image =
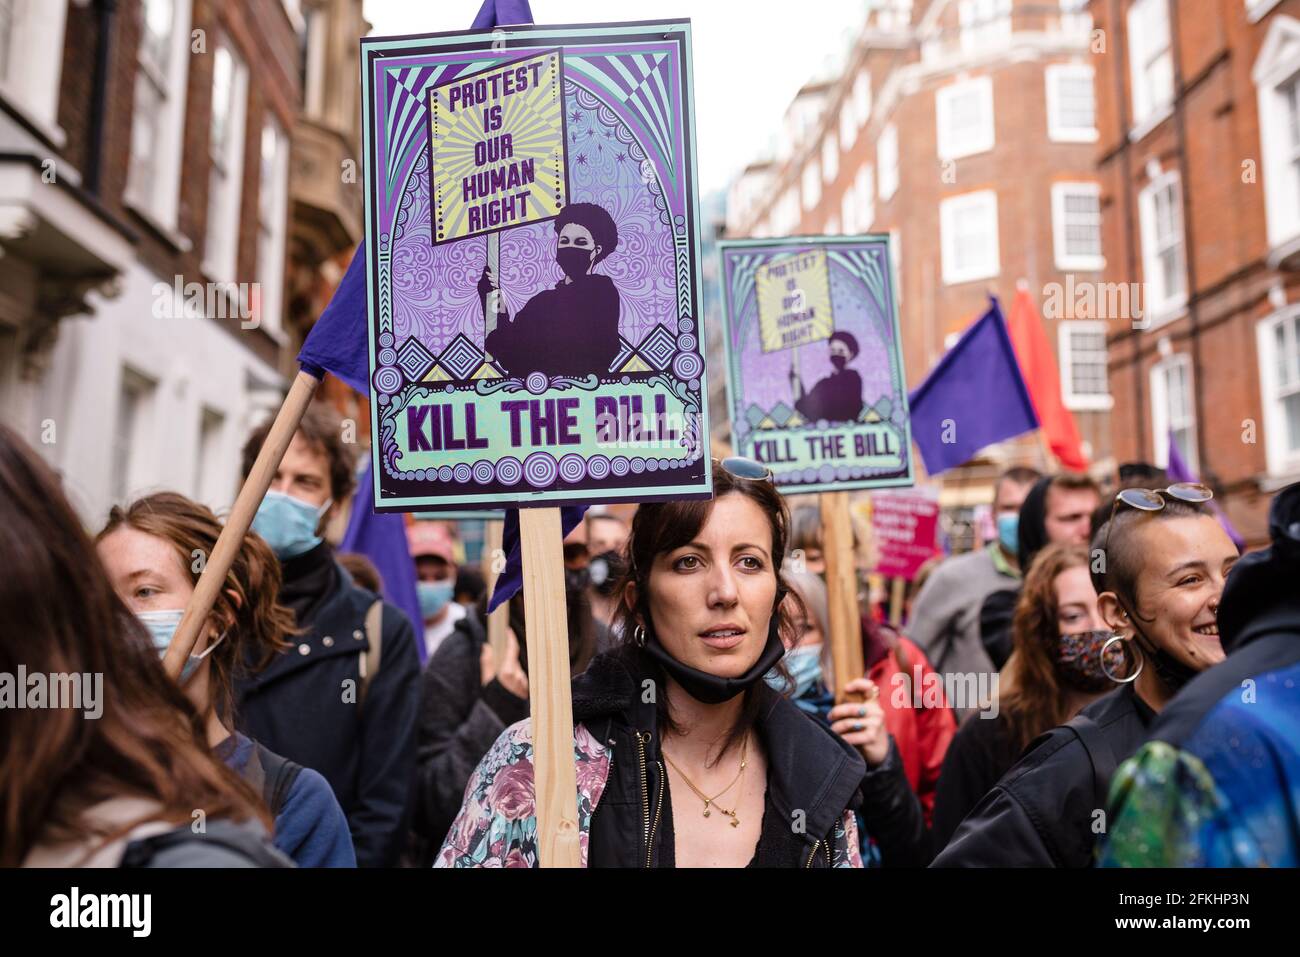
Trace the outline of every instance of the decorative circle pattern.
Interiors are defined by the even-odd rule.
[[[497,461],[495,468],[497,479],[504,485],[516,485],[522,477],[523,468],[518,459],[508,456]]]
[[[548,453],[544,451],[538,451],[529,455],[525,461],[523,467],[524,477],[529,484],[536,488],[545,488],[554,484],[558,473],[558,466],[555,459]]]
[[[574,453],[564,455],[559,461],[558,470],[560,478],[569,483],[576,483],[582,480],[587,474],[587,464],[581,455]]]

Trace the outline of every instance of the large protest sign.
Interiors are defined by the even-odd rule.
[[[695,192],[689,23],[668,22],[577,27],[512,26],[479,33],[362,40],[370,364],[377,510],[430,510],[708,497],[711,493],[700,289],[698,214]]]
[[[795,493],[909,485],[913,483],[906,385],[886,235],[724,241],[720,243],[732,432],[736,451],[768,464],[784,492]]]

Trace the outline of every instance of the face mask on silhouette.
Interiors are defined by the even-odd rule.
[[[570,246],[557,248],[557,262],[564,273],[571,279],[575,279],[587,273],[594,256],[594,249]]]
[[[847,357],[837,354],[833,354],[831,357],[831,363],[836,371],[842,371],[846,368],[847,362]]]

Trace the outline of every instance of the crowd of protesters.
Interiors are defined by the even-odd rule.
[[[846,640],[860,644],[864,670],[837,689],[820,509],[785,501],[764,465],[735,458],[714,462],[712,500],[645,503],[633,512],[591,511],[565,541],[564,558],[581,860],[586,867],[823,867],[1195,865],[1296,866],[1300,861],[1300,811],[1292,782],[1300,778],[1300,486],[1280,490],[1271,505],[1268,546],[1242,555],[1211,508],[1212,491],[1136,464],[1109,478],[1011,467],[993,485],[989,542],[926,563],[891,616],[862,589],[862,615]],[[223,526],[214,512],[173,492],[157,492],[114,508],[100,527],[84,529],[51,471],[14,433],[0,429],[1,673],[102,675],[101,713],[0,707],[0,864],[7,866],[468,867],[539,864],[524,595],[489,615],[489,585],[450,520],[405,523],[420,622],[385,599],[385,583],[366,556],[340,552],[328,538],[356,489],[357,457],[328,406],[316,403],[299,426],[177,679],[161,663]],[[247,475],[268,431],[250,434],[242,462]],[[855,554],[867,554],[866,531],[854,527]]]

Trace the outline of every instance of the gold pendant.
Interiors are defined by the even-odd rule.
[[[711,812],[709,806],[711,802],[709,800],[705,800],[703,815],[706,818],[710,816]]]
[[[730,823],[731,827],[735,828],[739,826],[739,822],[738,818],[733,815],[733,817]]]

